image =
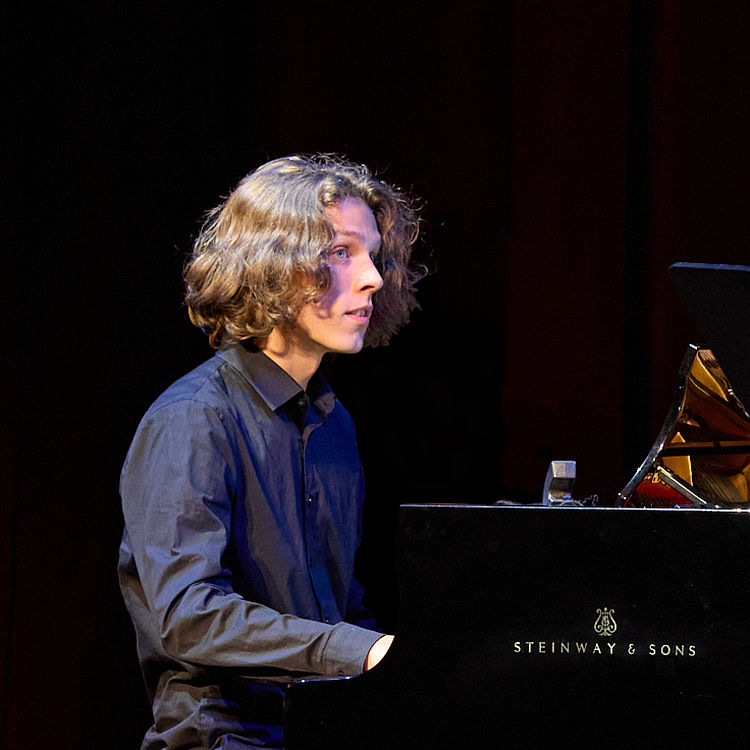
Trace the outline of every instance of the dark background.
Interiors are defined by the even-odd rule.
[[[3,11],[7,150],[2,295],[8,301],[2,406],[3,442],[0,564],[3,733],[12,747],[137,747],[148,720],[131,631],[115,582],[116,550],[122,526],[116,480],[128,443],[142,413],[165,386],[211,354],[201,335],[189,325],[181,299],[180,269],[205,213],[247,172],[267,159],[299,151],[334,151],[366,163],[387,179],[421,195],[426,206],[423,250],[437,271],[421,284],[421,312],[391,346],[329,363],[330,378],[357,421],[370,490],[361,573],[385,627],[397,628],[392,536],[397,505],[405,501],[491,502],[498,498],[537,500],[550,459],[578,461],[577,495],[612,500],[645,456],[669,407],[682,354],[699,337],[667,279],[667,266],[677,260],[746,264],[750,224],[749,5],[742,0],[580,3],[574,0],[443,3],[295,3],[203,2],[146,5],[102,3],[78,10],[28,5]]]

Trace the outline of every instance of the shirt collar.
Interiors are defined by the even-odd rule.
[[[282,368],[251,343],[242,342],[238,344],[229,344],[222,347],[220,354],[229,364],[239,371],[258,393],[268,406],[275,411],[291,400],[299,397],[304,392],[299,384]],[[316,372],[308,383],[307,394],[311,402],[323,416],[329,414],[335,406],[335,395],[322,375]]]

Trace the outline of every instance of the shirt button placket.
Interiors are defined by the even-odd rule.
[[[312,551],[312,541],[314,536],[312,520],[311,517],[308,521],[307,532],[308,538],[307,542],[308,550],[308,563],[311,569],[314,563]],[[313,505],[313,496],[309,494],[306,499],[306,504],[309,510]]]

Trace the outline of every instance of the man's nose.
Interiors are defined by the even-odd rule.
[[[368,254],[365,258],[360,276],[360,285],[362,289],[372,289],[375,291],[379,290],[383,285],[383,280],[372,259]]]

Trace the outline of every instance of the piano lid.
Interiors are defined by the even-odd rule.
[[[733,388],[735,393],[746,408],[750,407],[750,266],[679,262],[669,267],[669,275],[683,303],[693,319],[704,339],[703,344],[712,350]]]

